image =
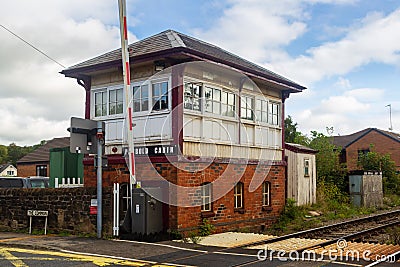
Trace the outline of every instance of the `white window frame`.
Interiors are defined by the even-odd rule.
[[[151,83],[150,93],[151,91],[151,111],[154,112],[161,112],[170,109],[171,101],[169,90],[169,82],[167,81],[155,81]],[[162,92],[163,88],[164,87],[156,88],[155,86],[163,83],[167,84],[165,93]],[[166,106],[162,107],[161,104],[163,100],[165,96],[167,101]],[[154,95],[155,89],[159,90],[160,94]],[[155,109],[157,103],[158,106],[159,104],[159,108]]]
[[[269,101],[268,108],[268,122],[270,125],[279,126],[280,126],[281,122],[280,123],[281,117],[281,103],[280,103],[276,101]],[[274,107],[276,107],[276,113],[273,111],[275,111]],[[275,120],[274,120],[276,117],[276,123]]]
[[[247,120],[250,121],[254,121],[255,117],[254,111],[255,105],[255,100],[254,96],[246,95],[242,95],[240,96],[241,106],[241,119]],[[251,115],[251,118],[247,117],[249,111]],[[248,100],[252,100],[251,101],[250,105],[248,104]],[[246,115],[247,116],[244,116],[243,111],[245,111]]]
[[[98,118],[104,117],[108,116],[108,98],[107,93],[108,95],[108,91],[107,89],[103,89],[101,90],[97,90],[93,92],[93,117]],[[101,104],[96,103],[97,95],[101,95]],[[97,110],[97,106],[101,106],[101,111],[100,115],[98,115],[96,114]],[[102,102],[104,101],[103,97],[105,94],[105,103]],[[103,113],[105,110],[105,114]]]
[[[217,86],[207,84],[203,84],[204,104],[204,113],[211,114],[225,118],[235,118],[237,117],[236,113],[237,109],[237,98],[235,93]],[[233,107],[233,112],[232,116],[223,113],[223,109],[224,105],[227,109],[227,112],[229,112],[229,107]],[[212,94],[210,98],[206,98],[206,92],[211,89]],[[211,103],[211,108],[207,108],[207,103]],[[233,95],[233,104],[229,102],[232,98]],[[219,95],[214,93],[218,91]]]
[[[244,207],[244,184],[241,182],[239,182],[235,185],[234,190],[234,209],[243,209]]]
[[[304,177],[308,178],[309,177],[311,176],[311,170],[310,172],[311,162],[309,158],[305,158],[304,161]]]
[[[124,113],[124,95],[123,88],[110,88],[108,91],[108,99],[107,103],[108,107],[108,115],[111,116],[119,115]],[[111,102],[111,93],[114,92],[116,93],[115,97],[115,101]],[[115,106],[115,113],[111,114],[111,105],[114,104]],[[118,105],[122,105],[121,112],[116,112],[120,109],[118,109]],[[118,91],[122,92],[121,93],[120,97],[122,98],[120,100],[118,97]]]
[[[204,97],[203,96],[203,92],[204,84],[200,82],[194,82],[188,81],[184,83],[184,89],[183,87],[184,93],[183,91],[184,99],[183,98],[184,109],[187,111],[194,112],[198,112],[202,113],[204,109],[203,104]],[[193,86],[197,86],[199,91],[198,95],[193,94]],[[194,101],[198,101],[198,109],[194,109],[194,104],[193,106]],[[191,86],[190,90],[191,89],[189,94],[187,94],[186,88],[190,86]]]
[[[212,184],[210,183],[203,183],[201,187],[201,203],[202,203],[201,207],[201,211],[203,212],[212,211],[212,202],[211,198],[212,194]]]
[[[123,116],[125,112],[125,108],[124,99],[125,99],[122,85],[116,85],[114,86],[104,87],[93,89],[91,96],[92,96],[92,100],[91,117],[94,118],[98,119],[111,118],[118,118],[123,117]],[[117,90],[122,90],[122,113],[110,114],[110,92]],[[105,103],[101,103],[103,107],[105,104],[105,115],[102,114],[98,116],[96,116],[96,95],[99,94],[105,94]]]
[[[268,108],[269,104],[267,99],[261,99],[260,97],[256,97],[255,102],[255,109],[254,107],[255,113],[255,120],[258,122],[267,124],[268,122]],[[260,105],[257,104],[260,103]]]
[[[151,101],[150,96],[149,84],[145,83],[147,84],[136,84],[132,85],[133,101],[133,111],[134,113],[145,112],[149,112],[150,106]],[[140,89],[139,97],[135,99],[136,94],[134,90],[135,87]],[[147,108],[145,109],[143,109],[143,103],[141,102],[145,99],[147,99]],[[135,104],[137,101],[138,99],[139,101],[139,107],[140,107],[138,111],[136,109]],[[143,97],[143,92],[144,88],[147,88],[145,89],[147,92],[147,97]]]
[[[271,206],[271,183],[267,181],[264,181],[262,187],[262,202],[263,206]]]
[[[133,93],[133,88],[137,86],[146,86],[147,84],[148,94],[148,108],[147,110],[135,111],[133,109],[133,113],[137,116],[144,115],[153,114],[167,113],[171,111],[172,107],[171,81],[171,77],[170,76],[167,76],[163,77],[156,77],[158,78],[152,80],[138,81],[131,84],[131,89]],[[153,93],[153,86],[154,84],[158,84],[161,83],[167,83],[167,107],[164,109],[157,110],[153,110],[154,103],[153,102],[154,98]]]

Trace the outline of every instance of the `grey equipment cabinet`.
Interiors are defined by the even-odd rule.
[[[132,191],[133,210],[132,211],[132,233],[136,233],[146,235],[158,233],[163,230],[162,205],[162,203],[151,196],[156,196],[161,194],[161,188],[146,188],[145,190],[141,188],[133,188]]]

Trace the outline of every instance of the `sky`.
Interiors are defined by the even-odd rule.
[[[127,6],[130,43],[150,36],[167,29],[172,29],[214,44],[288,78],[306,87],[302,93],[292,94],[286,102],[286,115],[290,115],[305,135],[314,130],[327,134],[326,127],[333,127],[335,135],[345,135],[370,127],[388,130],[390,126],[390,104],[391,110],[393,131],[400,133],[400,1],[394,0],[207,0],[200,1],[179,0],[127,0]],[[20,0],[16,1],[0,0],[0,111],[1,117],[0,144],[32,145],[56,137],[68,136],[70,117],[84,117],[84,89],[73,80],[58,73],[66,67],[120,47],[117,0]],[[57,62],[52,61],[4,29],[3,25]]]

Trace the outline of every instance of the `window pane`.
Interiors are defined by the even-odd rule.
[[[213,102],[213,106],[212,109],[213,113],[217,114],[221,114],[221,111],[220,102]]]
[[[142,111],[148,110],[148,104],[149,102],[147,97],[146,99],[142,100]]]
[[[109,101],[112,102],[116,102],[117,98],[116,100],[116,90],[113,90],[109,92]]]
[[[148,87],[148,85],[142,85],[141,90],[141,98],[148,98],[149,94]]]
[[[140,104],[140,102],[139,101],[135,101],[134,100],[133,105],[134,112],[138,112],[141,111]]]
[[[133,89],[133,98],[139,98],[140,96],[140,87],[138,86],[134,86]]]
[[[217,101],[221,101],[221,91],[218,89],[214,89],[213,92],[213,100]]]
[[[225,104],[229,103],[228,102],[228,93],[226,92],[222,92],[221,102]]]
[[[235,105],[235,94],[229,93],[228,96],[228,104],[231,105]]]

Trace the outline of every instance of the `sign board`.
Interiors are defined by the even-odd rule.
[[[91,205],[89,206],[96,206],[97,208],[98,201],[97,203],[97,199],[91,199]]]
[[[28,210],[27,213],[28,216],[38,216],[43,217],[48,216],[48,211],[38,210]]]
[[[44,233],[46,236],[47,232],[47,223],[48,211],[40,210],[29,210],[28,209],[27,214],[30,218],[29,223],[29,234],[33,233],[32,232],[32,217],[46,217],[45,220],[45,226]]]
[[[177,145],[157,145],[155,146],[144,146],[134,147],[134,154],[137,156],[158,156],[173,155],[177,155]]]
[[[92,215],[96,215],[97,213],[97,206],[90,206],[89,214]]]
[[[68,130],[70,131],[70,152],[72,153],[95,154],[97,154],[97,141],[96,137],[98,121],[79,118],[71,117],[71,126]],[[103,134],[105,130],[105,124],[103,121],[102,124]]]

